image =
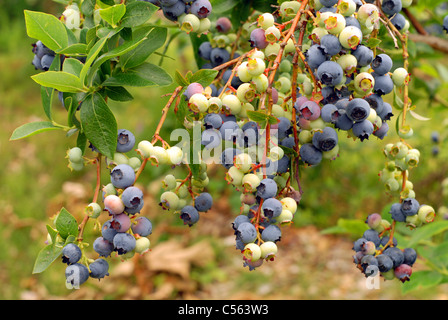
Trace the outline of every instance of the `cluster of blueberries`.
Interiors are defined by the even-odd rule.
[[[401,249],[397,247],[397,240],[386,232],[390,225],[386,220],[382,219],[381,215],[375,213],[368,216],[366,222],[370,228],[364,232],[363,236],[355,241],[353,247],[355,254],[353,258],[354,263],[366,277],[373,277],[380,275],[386,280],[398,279],[403,282],[409,281],[412,273],[412,268],[417,258],[417,252],[412,248]]]
[[[190,32],[195,32],[199,34],[208,33],[212,22],[208,18],[212,11],[212,6],[209,0],[138,0],[149,2],[157,6],[162,10],[164,17],[173,22],[178,22],[182,29],[189,33]]]
[[[33,54],[34,52],[34,57],[32,63],[36,70],[39,70],[48,71],[55,57],[55,52],[50,49],[43,44],[39,39],[36,43],[32,44],[33,48],[32,49]]]
[[[67,284],[76,287],[85,282],[89,277],[101,279],[108,275],[109,265],[106,258],[115,252],[124,259],[131,257],[136,253],[143,254],[149,250],[150,244],[148,237],[152,232],[152,222],[145,216],[135,216],[141,212],[144,204],[143,191],[134,185],[136,176],[135,172],[140,167],[140,160],[136,157],[128,158],[126,153],[133,150],[136,142],[133,133],[126,129],[119,129],[117,136],[117,145],[115,157],[107,160],[110,171],[110,183],[104,186],[102,190],[103,208],[97,203],[91,203],[87,208],[90,218],[98,218],[102,211],[106,211],[111,218],[102,224],[101,236],[96,238],[92,247],[99,257],[93,263],[86,259],[84,264],[79,262],[82,256],[82,252],[78,245],[71,243],[65,246],[62,253],[62,261],[68,264],[66,271]],[[80,148],[72,148],[69,152],[69,161],[73,160],[74,149]]]

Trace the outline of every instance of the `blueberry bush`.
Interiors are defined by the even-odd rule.
[[[327,229],[326,233],[347,233],[354,237],[352,261],[364,276],[401,281],[410,289],[426,283],[435,285],[448,280],[445,234],[448,224],[432,205],[421,200],[411,181],[426,154],[413,145],[414,130],[409,119],[428,124],[430,119],[417,107],[426,101],[448,104],[440,97],[448,72],[443,63],[433,64],[418,58],[423,51],[436,58],[448,52],[446,10],[440,1],[384,0],[304,0],[300,1],[186,0],[57,0],[64,7],[58,16],[30,9],[23,11],[27,34],[33,41],[29,59],[36,72],[31,78],[40,86],[43,111],[46,121],[27,122],[13,131],[9,140],[18,140],[40,133],[65,135],[72,145],[64,154],[68,167],[73,172],[91,170],[96,178],[94,191],[79,222],[65,207],[59,210],[55,219],[47,225],[47,244],[36,257],[33,273],[41,273],[57,260],[66,265],[66,287],[77,288],[90,279],[103,279],[109,275],[109,261],[116,257],[125,260],[136,255],[150,254],[153,223],[140,212],[145,207],[143,192],[136,184],[144,171],[181,167],[186,175],[165,174],[161,183],[160,208],[177,215],[184,225],[193,228],[213,206],[215,199],[208,190],[210,166],[217,164],[225,168],[224,181],[239,195],[240,207],[228,229],[244,267],[255,272],[280,254],[282,235],[300,214],[307,194],[302,178],[323,164],[348,161],[341,140],[350,140],[359,145],[359,153],[374,139],[385,142],[376,155],[385,161],[379,172],[378,185],[392,204],[365,214],[364,219],[356,221],[338,220],[337,226]],[[133,128],[123,128],[109,105],[111,101],[126,105],[133,102],[132,90],[170,86],[175,86],[161,114],[153,114],[159,122],[152,136],[139,140]],[[178,34],[187,34],[197,67],[184,73],[167,69],[148,60],[155,55],[167,60],[166,51]],[[421,254],[429,269],[413,273],[412,268]],[[433,131],[433,155],[439,154],[440,132]],[[56,104],[66,109],[64,122],[53,115]],[[84,237],[85,229],[95,227],[96,236],[90,244]],[[162,129],[171,116],[176,125],[167,132]],[[424,9],[430,5],[438,9],[430,16]],[[423,76],[411,72],[416,67]]]

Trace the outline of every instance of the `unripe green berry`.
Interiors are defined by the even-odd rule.
[[[149,251],[150,244],[150,240],[146,237],[141,237],[137,239],[136,238],[136,243],[134,251],[137,253],[142,254],[143,254]]]

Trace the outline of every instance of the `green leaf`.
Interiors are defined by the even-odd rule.
[[[75,218],[64,208],[62,208],[57,216],[55,220],[55,225],[56,229],[61,237],[65,240],[69,236],[71,235],[76,237],[79,233],[78,228],[78,224]]]
[[[84,65],[83,64],[80,60],[73,58],[66,58],[64,61],[63,67],[63,71],[79,77],[79,76]]]
[[[102,64],[108,60],[122,55],[132,50],[141,44],[145,39],[144,36],[143,38],[135,39],[131,41],[126,42],[118,47],[117,47],[98,57],[94,63],[89,71],[88,82],[92,78],[96,71],[100,66]]]
[[[63,248],[63,246],[56,246],[55,244],[51,244],[46,246],[40,250],[36,259],[33,269],[32,273],[35,274],[40,273],[44,271],[61,255]]]
[[[346,219],[340,218],[337,222],[337,226],[325,229],[320,233],[325,234],[351,234],[357,236],[359,236],[363,234],[368,228],[365,222],[355,219]]]
[[[73,44],[67,47],[57,51],[58,54],[62,54],[66,56],[82,56],[87,54],[87,45],[82,43],[76,43],[78,44]]]
[[[109,108],[104,99],[99,93],[94,93],[87,96],[83,103],[80,114],[81,124],[84,133],[86,137],[99,151],[101,153],[110,158],[113,158],[113,154],[115,153],[117,141],[117,125],[116,120],[112,112]]]
[[[414,290],[428,288],[438,285],[443,279],[443,275],[437,272],[433,271],[428,271],[416,271],[412,273],[410,281],[404,283],[402,289],[403,293],[407,293]]]
[[[126,6],[123,4],[118,4],[104,9],[100,9],[99,13],[102,19],[106,21],[108,23],[113,27],[115,28],[118,24],[125,14],[126,10]]]
[[[247,114],[249,119],[255,122],[259,123],[263,123],[267,121],[268,117],[269,116],[265,113],[260,111],[248,111]]]
[[[147,21],[155,12],[160,8],[148,2],[138,1],[127,5],[126,12],[122,18],[121,26],[126,27],[131,27],[129,28],[135,27],[141,25]]]
[[[194,73],[190,79],[190,83],[194,82],[198,82],[199,83],[204,87],[206,87],[210,85],[216,77],[219,72],[217,70],[207,69],[202,69]]]
[[[170,75],[163,69],[153,64],[149,63],[144,63],[138,67],[117,72],[116,74],[106,80],[103,84],[105,86],[128,86],[141,87],[160,86],[164,86],[172,84],[172,79]]]
[[[213,12],[216,13],[222,13],[230,10],[234,8],[238,3],[236,0],[213,0],[209,1],[211,2],[213,8]]]
[[[158,49],[163,46],[166,41],[167,33],[167,28],[156,27],[151,29],[145,41],[136,48],[129,52],[121,56],[120,61],[120,67],[125,68],[131,68],[136,67],[140,65],[145,62],[148,57]],[[147,27],[137,29],[133,33],[133,37],[135,38],[139,37],[141,33],[146,33]]]
[[[185,87],[189,85],[189,83],[181,73],[177,70],[176,71],[174,77],[176,79],[174,79],[178,85]]]
[[[42,72],[31,77],[35,82],[43,86],[50,87],[62,92],[71,92],[73,93],[85,91],[85,89],[81,82],[80,78],[72,74],[66,72],[52,71],[48,71],[46,72]]]
[[[383,41],[377,38],[370,37],[366,44],[366,46],[372,49],[373,49],[379,46],[379,44]]]
[[[108,39],[108,37],[104,37],[97,41],[90,50],[86,59],[86,61],[82,69],[79,77],[82,84],[84,84],[84,81],[87,74],[91,65],[101,51],[103,47]]]
[[[57,234],[58,234],[57,230],[51,227],[50,225],[46,225],[46,226],[48,233],[50,236],[52,243],[55,243]]]
[[[192,46],[192,48],[195,59],[198,69],[200,69],[207,61],[201,58],[198,53],[199,51],[199,46],[204,42],[209,41],[209,38],[204,34],[202,34],[198,37],[197,33],[190,33],[190,39]]]
[[[53,51],[57,51],[65,48],[68,44],[68,36],[64,24],[58,19],[52,15],[40,12],[25,10],[24,12],[25,16],[25,20],[27,32],[28,36],[35,39],[42,41],[43,44]]]
[[[52,120],[52,105],[54,93],[54,89],[43,86],[41,86],[41,95],[42,105],[45,113],[50,120]],[[60,67],[60,55],[56,55],[49,69],[49,71],[59,71]]]
[[[445,221],[441,221],[433,222],[429,224],[423,226],[415,230],[407,246],[412,247],[420,242],[420,241],[429,239],[430,238],[435,235],[445,231],[448,230],[448,221],[444,220]]]
[[[53,125],[52,122],[46,121],[38,121],[40,122],[35,122],[27,123],[15,129],[10,138],[10,141],[25,138],[33,135],[39,133],[54,130],[60,130],[61,128]]]
[[[104,89],[105,94],[111,99],[115,101],[125,102],[126,101],[130,101],[134,99],[132,95],[123,87],[118,86],[116,87],[107,87]]]

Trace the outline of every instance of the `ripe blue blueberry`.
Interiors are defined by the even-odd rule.
[[[274,197],[277,193],[278,189],[277,183],[272,179],[268,178],[261,180],[260,184],[258,185],[256,195],[261,198],[266,199]]]
[[[385,95],[393,91],[394,85],[393,81],[390,75],[389,74],[381,75],[376,75],[375,73],[373,74],[375,81],[374,88],[374,92],[380,95]]]
[[[255,240],[257,236],[257,232],[255,227],[252,223],[248,222],[244,222],[240,224],[235,232],[236,238],[246,244],[255,241]]]
[[[215,67],[227,62],[230,60],[230,54],[225,48],[221,48],[217,47],[212,49],[210,55],[210,60],[213,66],[215,66]]]
[[[374,54],[372,50],[366,46],[362,45],[359,45],[352,53],[356,58],[358,62],[358,66],[362,67],[371,64],[374,58]]]
[[[135,144],[135,137],[132,132],[126,129],[119,129],[118,132],[117,142],[117,146],[116,151],[118,152],[125,153],[132,150]]]
[[[383,75],[387,73],[391,70],[393,63],[393,62],[389,55],[385,54],[378,54],[372,62],[371,66],[375,73],[379,75]]]
[[[346,113],[349,118],[353,121],[358,122],[365,120],[369,116],[370,112],[370,106],[368,102],[364,99],[360,98],[355,98],[349,102],[346,109]]]
[[[302,160],[303,161],[311,166],[319,164],[322,160],[322,152],[318,149],[311,143],[304,143],[300,148],[299,153]]]
[[[261,237],[263,241],[269,241],[276,242],[281,240],[281,234],[282,236],[281,229],[276,225],[272,224],[265,227],[261,233]]]
[[[393,262],[393,268],[396,268],[401,265],[404,261],[404,254],[399,248],[395,247],[388,247],[383,253],[391,258]]]
[[[125,207],[130,208],[134,208],[140,206],[140,205],[143,201],[143,193],[141,189],[137,187],[133,186],[131,186],[126,188],[123,192],[121,196],[121,198]]]
[[[110,242],[103,237],[99,237],[97,238],[96,238],[93,244],[93,247],[94,251],[98,253],[100,257],[108,257],[114,250],[114,248],[113,243]]]
[[[223,137],[221,133],[216,129],[207,129],[202,132],[201,140],[201,144],[205,146],[206,149],[213,149],[221,145],[223,140]]]
[[[76,263],[81,259],[82,253],[80,248],[76,244],[70,243],[63,248],[62,253],[62,261],[63,263],[67,263],[68,265]]]
[[[392,269],[393,267],[393,261],[390,257],[390,256],[383,254],[379,254],[381,255],[376,256],[378,263],[379,271],[382,272],[386,272]]]
[[[196,16],[201,19],[206,18],[210,15],[212,10],[212,6],[209,0],[195,0],[191,5],[190,9],[190,13],[194,14]]]
[[[305,53],[306,60],[311,69],[316,69],[324,62],[328,60],[328,56],[326,53],[324,48],[319,45],[315,44],[308,49]]]
[[[206,115],[203,120],[204,126],[207,129],[218,129],[222,126],[223,122],[221,116],[215,113],[210,113]]]
[[[393,118],[393,111],[392,107],[389,103],[385,102],[383,102],[383,108],[381,112],[379,114],[377,111],[377,115],[384,121],[387,121],[391,119],[392,116]]]
[[[363,246],[367,241],[365,238],[358,238],[354,243],[352,249],[356,252],[357,252],[361,251]]]
[[[168,20],[173,21],[177,21],[179,16],[180,16],[185,13],[186,8],[186,4],[181,0],[177,1],[173,5],[167,6],[162,5],[162,11],[164,15]]]
[[[198,212],[205,212],[209,210],[212,206],[213,204],[213,200],[212,196],[208,193],[207,192],[203,192],[195,198],[194,202],[194,206]]]
[[[250,220],[248,216],[246,215],[241,214],[241,215],[236,216],[232,224],[232,228],[236,231],[240,224],[244,222],[250,222]]]
[[[317,76],[322,83],[329,86],[334,86],[339,84],[342,80],[343,75],[343,71],[340,65],[337,63],[333,61],[326,61],[319,65],[317,69]]]
[[[401,210],[401,204],[399,203],[393,203],[389,212],[391,215],[392,219],[398,222],[405,222],[406,220],[406,216]]]
[[[315,147],[321,151],[329,151],[333,149],[338,143],[338,136],[336,130],[331,127],[326,127],[321,131],[323,132],[317,131],[315,132],[312,139],[312,142]]]
[[[68,265],[65,271],[65,273],[66,281],[67,285],[71,285],[72,288],[77,288],[88,280],[89,276],[89,271],[87,267],[79,263]]]
[[[366,119],[362,121],[354,123],[352,128],[353,134],[357,137],[362,141],[366,139],[370,139],[369,138],[372,133],[373,135],[374,129],[373,123]]]
[[[96,260],[89,265],[90,272],[90,276],[91,278],[100,279],[104,278],[104,277],[109,275],[108,270],[109,270],[109,266],[108,262],[104,259],[101,258]]]
[[[190,227],[196,223],[199,219],[199,214],[198,210],[195,207],[188,205],[184,207],[183,207],[180,212],[180,218],[183,220],[184,224],[189,226]]]
[[[401,205],[401,210],[405,216],[412,216],[417,214],[420,206],[419,202],[414,198],[408,198],[404,199]]]
[[[377,94],[373,93],[364,98],[369,104],[371,108],[375,110],[378,116],[383,110],[384,108],[384,102],[381,96]]]
[[[282,204],[278,199],[274,198],[268,198],[263,202],[262,207],[261,209],[265,217],[269,220],[278,217],[281,213],[283,209]]]
[[[382,3],[381,7],[383,11],[386,15],[391,16],[398,13],[402,10],[402,4],[401,0],[384,0]]]
[[[112,224],[112,219],[107,221],[102,225],[102,231],[101,229],[102,235],[102,237],[106,240],[110,242],[112,242],[115,235],[116,235],[117,231],[112,227],[111,222]]]
[[[417,258],[417,252],[412,248],[405,248],[403,251],[404,256],[404,260],[403,263],[409,265],[409,266],[413,266]]]
[[[116,250],[118,254],[118,255],[122,255],[133,250],[134,250],[136,244],[136,240],[134,236],[128,233],[117,233],[114,237],[113,242],[115,252]]]
[[[132,224],[131,229],[134,234],[138,234],[139,236],[144,237],[149,236],[152,232],[152,225],[151,221],[147,218],[142,216],[143,217],[139,217],[134,220],[135,224]]]
[[[111,171],[110,178],[111,176],[111,183],[117,188],[124,189],[134,184],[135,178],[135,173],[134,169],[130,166],[126,164],[122,164],[115,166]]]
[[[207,60],[209,61],[211,57],[211,52],[213,48],[210,42],[208,41],[206,41],[201,43],[198,49],[198,54],[202,59]]]
[[[333,56],[337,55],[342,49],[342,47],[339,41],[338,37],[332,34],[326,34],[321,38],[320,43],[321,47],[324,48],[326,54]]]
[[[380,237],[378,232],[372,229],[369,229],[365,231],[363,235],[363,238],[374,243],[377,246],[379,246],[381,241]]]

